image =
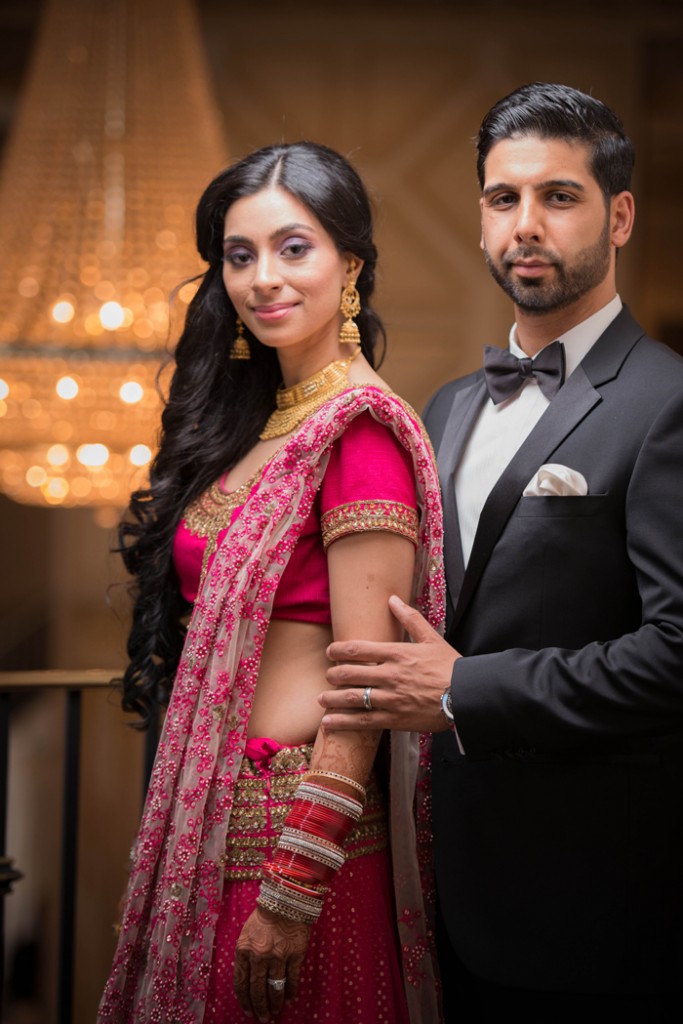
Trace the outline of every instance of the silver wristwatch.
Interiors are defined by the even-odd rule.
[[[444,692],[440,698],[441,710],[450,725],[454,725],[454,716],[452,706],[452,698],[451,687],[449,686]]]

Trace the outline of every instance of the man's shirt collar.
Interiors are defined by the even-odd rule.
[[[621,311],[623,304],[618,294],[612,300],[595,313],[563,334],[557,339],[563,343],[565,350],[565,380],[573,372],[595,343]],[[526,353],[521,349],[516,340],[516,324],[512,325],[509,336],[509,347],[512,354],[519,358],[526,358]]]

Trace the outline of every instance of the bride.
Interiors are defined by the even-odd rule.
[[[322,145],[301,143],[263,148],[223,172],[207,187],[197,210],[198,250],[209,265],[187,314],[149,489],[135,493],[122,532],[124,561],[135,578],[136,596],[123,706],[146,715],[158,690],[170,691],[170,701],[138,838],[117,952],[98,1016],[99,1021],[240,1022],[248,1019],[349,1024],[438,1020],[426,908],[417,857],[429,828],[423,782],[418,786],[417,823],[412,815],[419,757],[416,737],[398,736],[391,743],[389,801],[378,733],[332,732],[321,727],[318,695],[325,686],[326,649],[333,638],[401,639],[386,603],[392,592],[418,605],[436,627],[442,618],[441,529],[438,485],[430,449],[414,412],[392,393],[374,368],[382,324],[371,306],[376,260],[368,198],[358,175],[344,158]],[[358,708],[372,709],[371,687],[349,693]],[[186,636],[179,620],[192,609]]]

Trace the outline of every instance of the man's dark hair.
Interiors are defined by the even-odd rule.
[[[536,82],[522,86],[496,103],[483,119],[476,141],[477,151],[477,171],[480,187],[484,185],[485,163],[490,150],[499,141],[527,136],[581,142],[591,149],[591,171],[606,199],[630,188],[635,152],[620,120],[613,110],[595,98],[565,85]]]

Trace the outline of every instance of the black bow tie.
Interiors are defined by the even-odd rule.
[[[484,350],[484,368],[487,386],[491,399],[496,405],[513,396],[522,386],[527,379],[536,378],[541,391],[550,402],[564,382],[565,370],[565,360],[564,347],[560,341],[556,341],[542,349],[533,361],[530,357],[517,358],[510,351],[487,345]]]

